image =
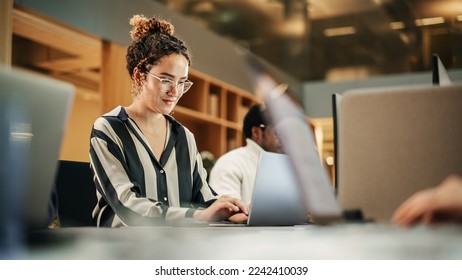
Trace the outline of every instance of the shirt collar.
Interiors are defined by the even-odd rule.
[[[246,138],[246,147],[253,153],[258,156],[264,150],[261,146],[251,139],[250,138]]]

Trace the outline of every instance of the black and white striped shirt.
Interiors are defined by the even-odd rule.
[[[146,139],[136,124],[127,114],[124,108],[120,106],[96,120],[92,129],[90,147],[90,158],[97,194],[98,202],[93,212],[93,218],[98,226],[115,227],[137,225],[151,225],[158,224],[166,220],[173,220],[191,217],[196,208],[209,206],[217,197],[215,192],[206,183],[206,173],[192,133],[170,116],[165,115],[169,123],[166,146],[160,160],[155,157]]]

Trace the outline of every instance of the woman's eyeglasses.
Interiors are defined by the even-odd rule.
[[[190,89],[193,84],[194,83],[188,80],[181,82],[176,83],[173,81],[169,79],[165,78],[161,78],[152,73],[148,72],[146,73],[148,74],[159,80],[160,84],[160,90],[164,92],[170,92],[175,86],[179,94],[183,94],[187,92]]]

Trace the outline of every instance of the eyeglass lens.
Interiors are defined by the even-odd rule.
[[[160,82],[161,86],[161,90],[167,92],[172,90],[175,86],[177,87],[177,91],[181,93],[184,93],[188,91],[192,85],[192,83],[188,81],[184,82],[180,82],[177,84],[176,85],[173,81],[166,79],[161,79]]]

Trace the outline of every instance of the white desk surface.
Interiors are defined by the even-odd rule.
[[[403,259],[418,260],[427,259],[431,260],[462,259],[462,226],[451,225],[430,227],[420,226],[409,228],[399,228],[391,225],[377,224],[345,224],[327,226],[263,227],[218,227],[184,226],[137,227],[113,229],[107,228],[62,228],[44,231],[47,240],[61,240],[57,242],[50,242],[46,245],[29,248],[21,258],[28,259],[115,259],[128,260],[132,259],[193,260],[211,259],[216,260],[279,260],[348,260],[399,260]],[[36,237],[40,237],[43,232],[39,232]]]

